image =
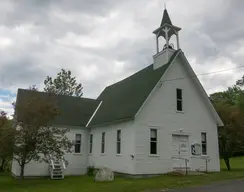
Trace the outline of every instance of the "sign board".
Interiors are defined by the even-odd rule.
[[[191,146],[191,151],[192,155],[201,155],[201,145],[197,143],[193,144]]]

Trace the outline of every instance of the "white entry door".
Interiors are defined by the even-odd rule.
[[[189,159],[189,136],[185,135],[172,135],[172,157],[173,167],[180,168],[186,167],[185,166],[185,160],[183,159]],[[189,165],[189,162],[188,163]]]

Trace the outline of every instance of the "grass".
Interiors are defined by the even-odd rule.
[[[222,171],[218,173],[212,173],[200,176],[165,176],[167,175],[152,178],[142,179],[134,179],[116,178],[115,182],[95,183],[93,181],[93,177],[84,176],[74,177],[67,177],[63,180],[36,179],[27,180],[21,181],[13,179],[10,175],[0,175],[0,192],[51,192],[55,191],[64,192],[114,192],[112,191],[121,192],[140,192],[157,189],[178,188],[192,186],[202,185],[224,180],[244,178],[244,157],[231,159],[231,162],[233,170],[228,172],[225,168],[224,162],[222,160],[221,163]]]

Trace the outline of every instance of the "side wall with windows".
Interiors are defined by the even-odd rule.
[[[180,162],[180,160],[174,159],[175,154],[174,149],[173,135],[180,136],[174,138],[178,139],[179,138],[185,140],[185,157],[189,159],[189,167],[194,170],[206,170],[206,165],[205,156],[201,154],[200,156],[195,156],[191,154],[191,145],[195,143],[201,144],[201,131],[207,134],[207,154],[210,158],[210,162],[208,162],[208,171],[219,171],[220,167],[219,163],[218,140],[216,123],[209,109],[204,101],[201,93],[195,83],[191,78],[185,78],[178,80],[170,80],[173,79],[189,76],[179,56],[170,67],[164,78],[165,80],[162,85],[158,85],[149,97],[135,118],[136,136],[136,141],[135,145],[136,151],[135,155],[136,167],[136,174],[158,174],[173,171],[173,167],[179,167],[184,166],[184,162]],[[157,154],[150,154],[150,129],[157,129]],[[177,111],[177,88],[182,89],[182,112]],[[181,138],[180,135],[184,135]]]
[[[90,129],[90,134],[92,134],[93,141],[92,144],[92,153],[88,156],[89,161],[89,165],[94,166],[97,168],[107,167],[113,170],[113,171],[121,173],[134,174],[134,159],[132,156],[135,152],[134,148],[135,134],[134,125],[133,121],[126,121],[128,122],[123,122],[115,124],[101,126],[95,127]],[[120,134],[121,141],[117,140],[117,136],[118,130],[121,130],[121,136]],[[90,151],[91,144],[89,140],[88,142],[89,144],[88,151]],[[117,154],[118,148],[120,144],[120,154]],[[104,138],[104,142],[102,142],[102,135],[105,134]],[[104,154],[102,148],[103,150],[102,143],[104,143]]]
[[[81,175],[85,174],[87,170],[88,158],[88,137],[88,132],[87,128],[75,127],[67,127],[67,126],[64,128],[68,128],[71,130],[67,133],[67,137],[72,141],[75,141],[75,135],[77,134],[81,134],[81,145],[80,152],[82,153],[78,153],[72,152],[74,153],[67,154],[64,156],[68,163],[67,167],[65,171],[65,175]],[[25,176],[49,176],[49,165],[46,163],[42,163],[34,161],[31,161],[30,163],[26,165],[25,170]],[[18,164],[15,160],[13,160],[12,165],[12,171],[13,175],[18,176],[20,175],[20,168]]]

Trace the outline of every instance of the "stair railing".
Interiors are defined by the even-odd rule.
[[[49,153],[49,157],[50,163],[52,167],[52,169],[56,168],[54,166],[54,162],[52,157]]]
[[[188,175],[188,165],[189,159],[180,157],[171,157],[171,159],[181,159],[185,161],[185,174]]]
[[[63,155],[62,158],[62,164],[64,169],[66,169],[66,166],[65,161]]]

